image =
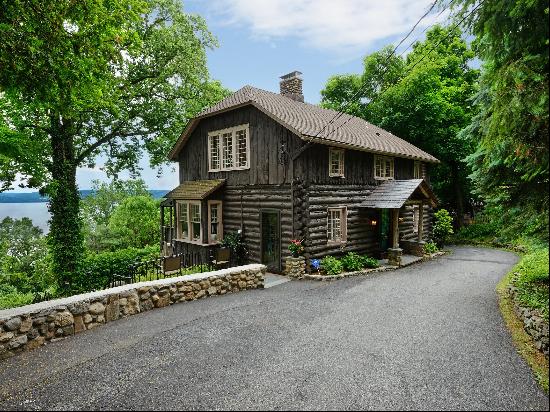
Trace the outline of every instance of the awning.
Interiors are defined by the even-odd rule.
[[[389,180],[384,182],[371,192],[366,198],[364,202],[358,206],[364,208],[391,209],[400,209],[408,200],[419,200],[426,201],[434,208],[437,204],[437,198],[427,183],[422,179],[411,179],[407,180]]]
[[[187,181],[181,184],[171,191],[167,193],[164,197],[168,199],[183,200],[202,200],[219,188],[225,183],[225,179],[215,179],[211,180]]]

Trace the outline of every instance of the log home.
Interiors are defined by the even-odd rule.
[[[353,251],[374,256],[386,255],[399,264],[401,251],[418,254],[431,229],[432,213],[436,200],[429,183],[429,165],[438,162],[436,158],[394,135],[357,117],[343,115],[336,118],[338,112],[303,102],[301,72],[293,72],[281,77],[279,95],[247,85],[201,113],[190,121],[169,154],[170,159],[179,163],[179,186],[167,194],[162,206],[163,223],[162,240],[165,253],[177,251],[210,253],[227,232],[241,231],[248,248],[250,261],[265,263],[271,271],[282,272],[291,239],[304,239],[306,260]]]

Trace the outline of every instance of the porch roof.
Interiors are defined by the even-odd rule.
[[[187,181],[182,183],[174,189],[166,194],[164,198],[179,200],[202,200],[219,188],[225,183],[225,179],[213,179],[209,180]]]
[[[426,200],[434,208],[437,204],[437,198],[427,183],[422,179],[409,179],[407,180],[388,180],[381,184],[368,195],[365,201],[359,205],[359,207],[366,208],[389,209],[399,209],[409,200]]]

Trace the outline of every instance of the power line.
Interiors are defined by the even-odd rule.
[[[442,39],[418,60],[409,68],[409,73],[433,51],[444,41],[448,39],[452,35],[454,30],[461,24],[483,4],[485,0],[483,0],[475,7],[456,24],[449,33],[449,34]],[[344,122],[328,133],[327,136],[323,137],[325,140],[331,134],[350,121],[350,120],[356,116],[350,115],[350,117]],[[380,92],[377,96],[368,102],[365,107],[372,103],[378,96],[378,98],[387,91],[390,86],[387,86],[384,90]],[[353,96],[358,96],[361,91],[362,93],[364,86],[363,87]],[[310,142],[320,134],[320,132],[314,136],[310,138]],[[321,131],[325,129],[331,122],[329,122]],[[338,118],[345,114],[342,112],[337,118]],[[382,75],[385,74],[386,70]],[[398,83],[391,85],[392,86]],[[401,52],[404,53],[405,51]]]
[[[432,11],[436,4],[437,4],[438,0],[435,0],[430,6],[423,16],[416,22],[412,29],[408,32],[406,36],[401,39],[401,40],[391,53],[386,59],[386,61],[382,64],[387,64],[391,58],[395,53],[397,49],[410,35],[422,20]],[[336,115],[314,136],[310,138],[310,140],[319,136],[326,128],[337,120],[343,115],[345,114],[345,110],[358,95],[356,92],[351,98],[344,107],[340,109]]]

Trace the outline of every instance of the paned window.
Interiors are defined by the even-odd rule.
[[[240,170],[249,168],[250,146],[249,128],[247,124],[226,129],[210,132],[208,135],[208,160],[209,172],[213,172],[233,170]]]
[[[327,238],[329,242],[346,242],[347,222],[347,211],[345,207],[341,208],[328,208],[327,225]]]
[[[190,230],[191,240],[196,241],[201,241],[201,209],[200,204],[194,203],[190,203]]]
[[[181,202],[183,203],[178,203],[179,213],[179,222],[180,234],[180,238],[185,239],[189,239],[189,231],[188,224],[189,220],[188,215],[188,205],[189,204]]]
[[[419,225],[419,207],[418,205],[414,205],[413,208],[413,233],[418,233]]]
[[[394,159],[390,157],[380,156],[375,156],[375,179],[383,180],[394,179]]]
[[[422,167],[422,163],[418,161],[415,161],[414,164],[414,179],[421,179],[423,178]]]
[[[329,177],[344,177],[344,149],[338,149],[330,148],[329,153]]]
[[[209,223],[209,243],[213,243],[217,242],[221,240],[223,235],[222,214],[222,203],[218,202],[211,201],[209,204],[209,217],[208,215]]]
[[[220,169],[220,135],[210,135],[209,138],[209,170],[216,171]]]

